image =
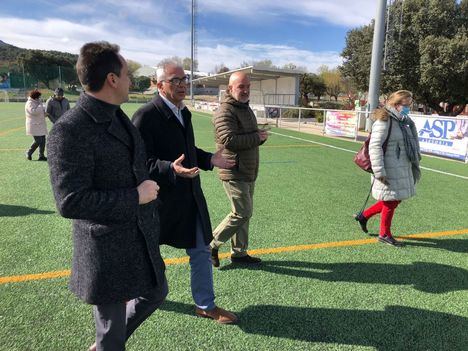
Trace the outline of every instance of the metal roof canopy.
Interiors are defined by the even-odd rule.
[[[199,84],[207,86],[211,86],[228,85],[230,74],[237,72],[245,72],[249,74],[251,81],[258,81],[272,79],[276,79],[284,77],[296,77],[301,76],[305,72],[286,69],[264,68],[252,66],[242,68],[238,69],[205,77],[198,78],[193,80],[193,84]]]

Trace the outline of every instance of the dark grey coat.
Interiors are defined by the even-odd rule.
[[[159,198],[163,202],[159,210],[161,221],[161,238],[160,243],[180,248],[192,248],[196,246],[196,215],[200,214],[206,245],[212,240],[212,230],[206,202],[201,186],[200,177],[188,178],[175,177],[170,166],[171,162],[179,158],[181,154],[186,155],[182,165],[187,168],[198,167],[204,170],[212,170],[211,159],[212,154],[196,147],[190,112],[186,107],[182,111],[185,128],[181,125],[177,118],[159,96],[140,108],[134,115],[132,120],[140,132],[145,143],[148,159],[147,164],[149,168],[151,178],[157,181],[160,186]]]
[[[54,125],[48,139],[48,157],[52,186],[58,210],[62,216],[73,219],[73,239],[74,247],[70,288],[76,295],[87,303],[100,304],[120,302],[140,296],[164,282],[164,263],[159,252],[159,219],[155,202],[139,206],[136,186],[143,181],[149,179],[143,142],[138,132],[120,109],[118,118],[105,110],[92,98],[82,93],[76,106],[60,118]]]
[[[50,97],[46,102],[46,114],[52,123],[55,123],[64,113],[70,109],[70,105],[68,99],[64,97],[62,100],[59,100],[54,97]]]

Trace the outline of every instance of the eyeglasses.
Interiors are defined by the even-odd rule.
[[[180,86],[182,83],[185,84],[189,84],[190,80],[189,76],[184,76],[186,77],[180,78],[176,77],[165,81],[171,84],[176,86]]]

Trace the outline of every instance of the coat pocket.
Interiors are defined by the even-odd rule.
[[[130,231],[133,227],[136,227],[136,224],[130,223],[126,223],[124,224],[93,224],[90,226],[90,230],[91,236],[97,237],[101,237],[113,233]]]

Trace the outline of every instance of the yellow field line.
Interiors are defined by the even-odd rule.
[[[318,249],[327,248],[359,246],[372,244],[377,242],[376,238],[366,238],[368,239],[363,239],[343,241],[291,246],[285,247],[272,248],[249,250],[249,254],[256,255],[262,255],[289,252],[294,252]],[[59,271],[13,276],[0,277],[0,284],[14,283],[28,281],[41,280],[66,277],[70,275],[70,270],[62,270],[64,271]],[[467,229],[447,231],[422,233],[400,236],[398,238],[403,240],[412,239],[419,239],[440,237],[460,235],[468,234],[468,227]],[[175,265],[187,263],[190,261],[188,256],[165,259],[164,261],[166,265]],[[224,253],[219,255],[220,260],[221,259],[230,257],[230,253]]]
[[[0,132],[0,136],[4,136],[12,132],[18,131],[24,129],[25,129],[24,125],[23,127],[16,128],[7,130],[2,132]]]
[[[23,151],[26,149],[15,148],[17,149],[13,148],[11,149],[0,149],[0,151]]]

